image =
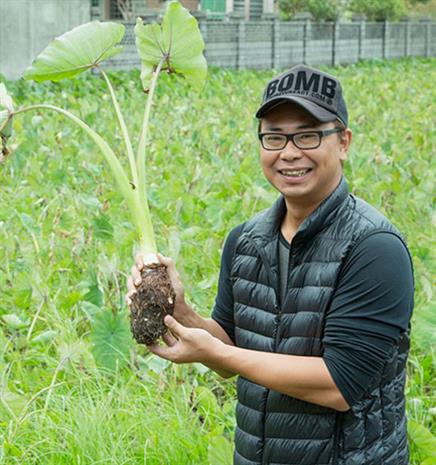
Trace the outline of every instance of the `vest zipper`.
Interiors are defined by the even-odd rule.
[[[274,291],[275,296],[275,300],[274,307],[278,315],[278,322],[280,322],[280,317],[281,311],[278,305],[278,299],[279,293],[277,288],[272,283],[269,277],[272,276],[271,268],[268,261],[263,249],[259,248],[255,242],[249,237],[247,237],[247,241],[251,243],[257,252],[261,259],[267,271],[269,283]],[[263,413],[264,423],[262,433],[262,442],[263,446],[262,455],[262,465],[267,465],[265,456],[264,452],[265,442],[265,428],[266,414],[269,392],[270,394],[270,389],[266,388],[267,390],[266,398],[264,404]],[[277,334],[276,333],[276,338],[274,344],[274,352],[276,347]],[[279,328],[279,323],[277,326],[277,332],[278,334]]]

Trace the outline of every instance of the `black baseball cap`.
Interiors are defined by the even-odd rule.
[[[348,124],[348,114],[340,83],[334,76],[313,68],[303,65],[297,65],[276,77],[271,80],[267,85],[264,92],[261,106],[256,113],[256,118],[261,118],[269,111],[280,104],[288,101],[293,102],[300,106],[314,117],[321,122],[329,122],[338,119],[342,121],[347,128]]]

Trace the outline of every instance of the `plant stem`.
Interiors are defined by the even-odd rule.
[[[157,83],[157,80],[163,65],[167,59],[167,57],[163,56],[156,69],[154,72],[149,91],[144,113],[143,123],[138,146],[136,161],[139,181],[138,190],[139,198],[144,200],[146,211],[146,216],[150,219],[149,205],[148,207],[145,174],[146,153],[145,148],[147,140],[150,112],[156,87]],[[155,242],[153,228],[150,220],[149,228],[146,232],[146,237],[150,238],[153,237],[153,242]],[[142,253],[147,253],[147,241],[140,241],[140,245]]]
[[[132,178],[135,187],[138,187],[138,180],[137,169],[133,149],[126,125],[118,103],[113,87],[107,75],[104,70],[99,67],[99,69],[103,76],[106,82],[110,92],[115,110],[119,123],[124,139],[131,170]]]
[[[90,136],[100,149],[109,165],[111,169],[120,193],[123,195],[131,214],[131,218],[135,224],[141,245],[144,244],[144,250],[148,253],[156,253],[156,246],[153,234],[150,237],[145,235],[151,223],[150,217],[147,211],[140,203],[139,196],[135,192],[129,182],[129,180],[121,164],[116,156],[105,140],[85,123],[73,114],[61,108],[52,105],[42,104],[27,107],[14,112],[13,116],[30,111],[43,109],[55,111],[65,116],[80,127]]]

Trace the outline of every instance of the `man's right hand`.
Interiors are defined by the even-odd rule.
[[[161,264],[165,265],[173,287],[176,294],[174,313],[173,316],[182,324],[189,325],[188,319],[192,318],[194,311],[186,304],[183,284],[177,271],[174,262],[171,258],[157,254],[158,259]],[[125,297],[126,304],[130,307],[132,303],[132,297],[136,292],[141,283],[141,272],[144,267],[144,261],[141,253],[138,253],[135,258],[135,265],[132,266],[131,270],[131,274],[128,278],[127,283],[127,287],[128,291]]]

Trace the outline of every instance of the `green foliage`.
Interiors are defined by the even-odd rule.
[[[420,457],[422,461],[420,465],[436,465],[436,438],[428,429],[414,421],[410,420],[408,423],[408,428],[409,436],[411,440],[418,449]]]
[[[368,20],[373,21],[388,19],[386,20],[396,20],[407,14],[407,5],[406,0],[350,0],[349,8],[352,12],[365,14]]]
[[[74,463],[114,463],[158,465],[209,465],[230,459],[234,432],[235,380],[222,380],[203,367],[168,364],[135,344],[125,354],[126,364],[108,376],[96,368],[92,354],[94,321],[105,312],[104,338],[118,331],[113,312],[119,312],[126,289],[126,277],[132,265],[135,233],[121,196],[111,186],[110,173],[99,164],[93,143],[74,127],[52,114],[43,122],[27,114],[15,120],[15,133],[8,162],[0,164],[0,290],[0,433],[1,465],[70,465]],[[255,113],[266,82],[278,71],[212,70],[200,98],[189,101],[187,87],[177,85],[164,74],[156,96],[157,112],[150,122],[154,137],[149,143],[149,198],[161,252],[177,257],[177,266],[186,288],[186,295],[202,315],[209,316],[214,302],[223,241],[230,230],[273,202],[278,195],[268,184],[259,168]],[[434,185],[436,133],[430,123],[435,113],[436,88],[428,77],[434,72],[435,59],[411,59],[388,62],[374,61],[326,70],[340,77],[349,108],[353,142],[344,170],[352,191],[385,213],[405,236],[413,257],[416,284],[415,307],[412,325],[412,348],[408,366],[407,411],[410,420],[436,435],[436,349],[434,345],[434,227]],[[101,78],[84,74],[75,80],[37,85],[23,80],[6,83],[18,106],[57,100],[93,124],[119,152],[122,140],[107,95],[100,98]],[[128,126],[138,133],[144,104],[134,96],[142,92],[138,71],[111,73]],[[411,426],[410,430],[412,465],[430,463]],[[26,326],[16,329],[7,326],[3,315],[16,315]],[[26,336],[42,302],[29,342]]]
[[[296,13],[303,12],[309,12],[315,21],[334,21],[341,17],[349,17],[354,13],[364,14],[369,21],[392,20],[397,20],[406,15],[410,14],[414,14],[418,4],[426,4],[429,0],[322,0],[279,0],[279,5],[280,15],[282,20],[292,20]],[[421,7],[422,15],[426,11],[422,5],[418,6]],[[431,5],[426,8],[431,13]]]
[[[345,6],[343,0],[279,0],[280,15],[282,20],[292,20],[296,13],[301,12],[309,12],[312,16],[314,20],[321,21],[319,20],[334,21],[339,17],[343,11]]]
[[[122,51],[122,47],[118,46],[124,35],[124,26],[119,23],[102,22],[94,21],[79,26],[57,38],[49,44],[26,71],[23,77],[40,82],[48,80],[57,81],[67,78],[71,78],[99,64],[103,61],[116,55]]]
[[[97,365],[108,370],[113,371],[120,369],[127,365],[129,361],[129,353],[132,341],[128,319],[126,314],[117,312],[116,314],[109,310],[103,310],[96,315],[91,333],[92,349]]]

